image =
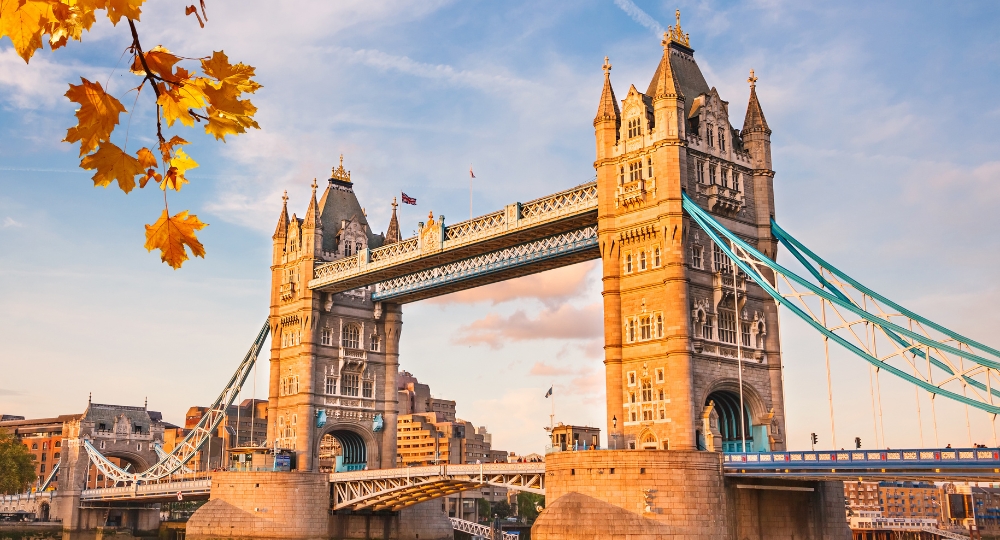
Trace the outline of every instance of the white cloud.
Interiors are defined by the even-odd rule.
[[[7,216],[4,219],[0,227],[5,228],[23,228],[24,224],[18,221],[11,217]]]
[[[614,0],[614,3],[635,21],[644,27],[652,31],[657,38],[661,38],[665,31],[664,27],[630,0]]]
[[[66,91],[68,82],[76,70],[71,66],[55,62],[45,56],[39,55],[32,59],[31,63],[27,64],[20,58],[12,47],[1,47],[0,55],[0,99],[8,105],[21,109],[43,109],[53,107]]]

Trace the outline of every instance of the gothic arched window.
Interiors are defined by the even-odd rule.
[[[632,271],[632,257],[631,253],[626,255],[625,268],[625,272],[627,273],[631,273]]]
[[[639,270],[646,270],[646,251],[641,251],[639,257]]]
[[[360,348],[360,330],[358,326],[353,324],[345,324],[342,329],[342,347],[347,348],[353,348],[355,349]]]
[[[649,402],[653,400],[653,394],[651,385],[651,381],[647,379],[643,379],[641,386],[642,398],[642,402]]]
[[[628,322],[628,341],[631,342],[635,341],[635,320],[631,318]]]
[[[654,248],[653,262],[653,266],[658,268],[661,264],[661,254],[660,249],[661,248],[658,247]]]
[[[656,315],[656,337],[660,338],[663,337],[663,318],[661,314]]]

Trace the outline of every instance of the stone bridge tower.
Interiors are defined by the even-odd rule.
[[[350,469],[394,467],[396,457],[396,382],[401,311],[398,305],[373,304],[369,287],[336,294],[313,291],[308,288],[316,261],[331,261],[382,245],[387,239],[371,230],[363,208],[359,205],[341,155],[340,167],[335,168],[318,202],[316,181],[304,217],[287,216],[287,195],[273,238],[272,284],[270,318],[272,340],[268,411],[268,439],[271,444],[295,452],[297,470],[314,471],[335,465],[333,458],[321,464],[318,457],[322,443],[326,452],[342,456],[336,464]]]
[[[774,213],[769,131],[757,98],[751,71],[750,103],[742,131],[729,124],[728,105],[706,82],[696,62],[688,36],[682,32],[679,23],[664,35],[662,57],[644,94],[631,85],[620,107],[610,81],[611,64],[606,61],[604,86],[594,124],[599,205],[600,250],[602,255],[609,446],[620,448],[689,450],[698,449],[737,451],[744,443],[749,451],[784,449],[784,421],[777,311],[773,301],[742,274],[733,275],[734,267],[682,210],[682,191],[714,215],[721,223],[773,258],[776,250],[769,225]]]

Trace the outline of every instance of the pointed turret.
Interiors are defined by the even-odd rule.
[[[621,113],[610,80],[610,71],[612,67],[608,57],[605,57],[603,68],[604,72],[604,84],[598,110],[594,122],[598,160],[604,159],[613,155],[613,147],[617,144],[619,131],[621,123]]]
[[[285,238],[287,235],[289,220],[287,209],[287,204],[288,198],[286,189],[282,197],[283,206],[275,232],[272,239]]]
[[[386,234],[384,243],[389,244],[401,241],[401,235],[396,212],[397,204],[395,196],[392,203],[392,214]]]
[[[317,189],[318,185],[315,178],[311,186],[312,190],[311,198],[304,219],[303,228],[308,229],[314,229],[322,227],[322,222],[319,213],[316,197]]]
[[[751,68],[749,80],[750,84],[750,97],[743,128],[744,133],[754,130],[760,130],[765,131],[769,134],[771,133],[761,108],[755,89],[755,83],[757,80]]]
[[[648,89],[647,94],[655,100],[669,97],[684,100],[684,95],[676,78],[673,71],[670,60],[670,51],[668,35],[665,33],[662,43],[663,47],[663,55]]]
[[[608,121],[620,122],[620,110],[610,80],[610,71],[612,67],[607,56],[603,67],[605,76],[604,85],[598,108],[597,114],[594,121],[595,127],[599,122]]]
[[[653,102],[655,134],[655,138],[684,139],[686,120],[685,96],[671,62],[672,48],[676,38],[670,33],[665,33],[661,43],[663,50],[661,60],[647,90],[647,95],[651,97]],[[680,26],[678,12],[678,31]]]

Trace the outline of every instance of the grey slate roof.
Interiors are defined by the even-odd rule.
[[[319,202],[323,234],[323,251],[336,251],[336,237],[340,231],[342,221],[356,218],[361,225],[368,225],[367,220],[354,192],[352,183],[331,179]],[[382,236],[373,232],[369,225],[367,234],[369,249],[379,247],[384,243]]]
[[[143,433],[148,433],[152,423],[150,416],[144,407],[125,406],[91,403],[88,407],[84,414],[83,421],[94,422],[95,428],[99,428],[100,424],[105,424],[105,430],[112,430],[117,418],[124,414],[133,426],[141,426]]]
[[[671,43],[669,47],[676,49],[683,54],[670,54],[670,64],[675,79],[685,98],[686,113],[690,113],[696,97],[704,93],[709,93],[710,89],[693,56],[693,51],[675,43]],[[655,93],[656,83],[660,76],[660,67],[659,63],[645,94],[650,96]]]

